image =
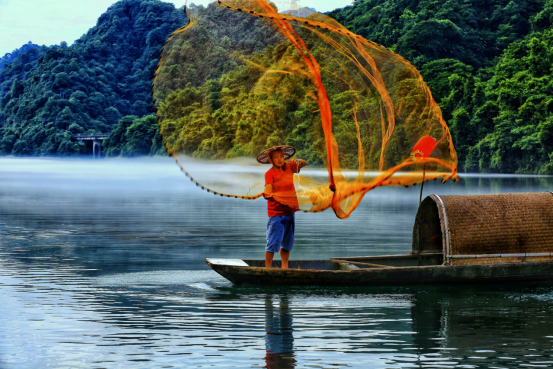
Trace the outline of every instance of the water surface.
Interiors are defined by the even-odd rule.
[[[160,368],[181,367],[358,368],[441,367],[476,368],[553,367],[553,283],[531,284],[387,288],[255,287],[235,286],[207,268],[204,258],[263,258],[267,215],[264,200],[248,201],[213,196],[193,186],[170,159],[98,160],[72,160],[0,158],[0,368]],[[324,259],[329,257],[409,253],[420,187],[408,188],[380,188],[369,193],[348,220],[339,220],[329,211],[317,214],[297,213],[296,243],[291,258]],[[433,182],[425,184],[425,194],[457,194],[552,191],[552,177],[465,175],[458,184]]]

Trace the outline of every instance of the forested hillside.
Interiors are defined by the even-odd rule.
[[[328,13],[354,32],[383,45],[410,60],[421,72],[442,110],[450,128],[459,157],[459,171],[517,173],[553,173],[553,0],[358,0],[351,6]],[[151,84],[161,48],[168,35],[185,23],[184,14],[173,5],[153,0],[125,0],[114,4],[82,38],[69,46],[31,48],[6,61],[0,72],[0,154],[29,155],[68,155],[82,153],[84,149],[70,136],[75,133],[94,132],[113,132],[105,144],[105,151],[109,156],[163,153],[163,148],[152,115]],[[201,81],[175,94],[174,99],[198,99],[201,103],[209,102],[215,110],[212,117],[220,117],[226,89],[231,87],[228,74],[224,80],[219,77]],[[230,156],[241,155],[250,134],[242,127],[231,136],[225,138]],[[191,127],[188,132],[205,155],[208,143],[215,140],[204,127]],[[292,124],[293,130],[281,134],[297,146],[310,139],[304,126]],[[217,49],[204,55],[206,64],[218,55]],[[226,32],[241,31],[227,28]]]
[[[450,127],[459,156],[459,170],[472,172],[533,173],[553,173],[553,0],[474,0],[470,1],[456,0],[443,1],[431,0],[364,0],[342,10],[335,11],[329,14],[353,31],[384,45],[410,60],[421,72],[439,104]]]
[[[87,149],[72,138],[72,134],[100,132],[109,133],[122,117],[133,114],[136,118],[152,114],[151,84],[162,46],[171,33],[187,22],[182,10],[178,10],[171,4],[155,0],[124,0],[114,4],[98,20],[97,24],[71,46],[63,43],[58,47],[31,48],[24,52],[19,52],[15,60],[4,65],[0,74],[0,154],[29,155],[69,155],[82,153]],[[149,154],[149,151],[133,154]]]

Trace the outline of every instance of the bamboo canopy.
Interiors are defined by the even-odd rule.
[[[481,195],[433,195],[426,197],[419,207],[413,231],[413,245],[412,254],[421,255],[443,253],[445,265],[487,264],[553,260],[553,192],[541,193],[512,193]]]

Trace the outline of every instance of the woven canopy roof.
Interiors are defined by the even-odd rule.
[[[426,198],[419,207],[413,233],[413,254],[443,252],[445,264],[466,264],[547,260],[553,259],[553,192],[541,193],[512,193],[481,195],[450,196],[432,195]]]

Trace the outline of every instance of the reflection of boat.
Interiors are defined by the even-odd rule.
[[[531,283],[526,285],[516,284],[493,285],[493,289],[488,285],[465,285],[463,289],[448,286],[432,287],[428,286],[420,287],[402,287],[402,292],[409,296],[411,304],[411,327],[414,351],[422,360],[413,363],[413,367],[429,367],[431,358],[440,362],[444,358],[434,356],[439,351],[447,357],[461,357],[466,367],[513,367],[511,357],[525,358],[527,348],[532,352],[543,350],[551,351],[551,333],[553,329],[553,321],[549,318],[551,314],[551,283]],[[541,356],[542,362],[534,362],[533,365],[540,365],[551,368],[551,361],[545,356]],[[510,355],[496,355],[507,350]],[[441,364],[434,367],[457,367]],[[448,348],[454,349],[447,354]],[[491,366],[490,359],[496,364]]]
[[[455,196],[429,196],[421,203],[416,218],[413,233],[412,254],[382,256],[333,258],[329,260],[289,261],[289,269],[280,269],[279,261],[274,261],[277,268],[264,268],[264,260],[218,259],[205,259],[209,266],[224,277],[236,284],[289,285],[331,285],[352,286],[454,283],[508,282],[553,280],[553,193],[546,193]]]

